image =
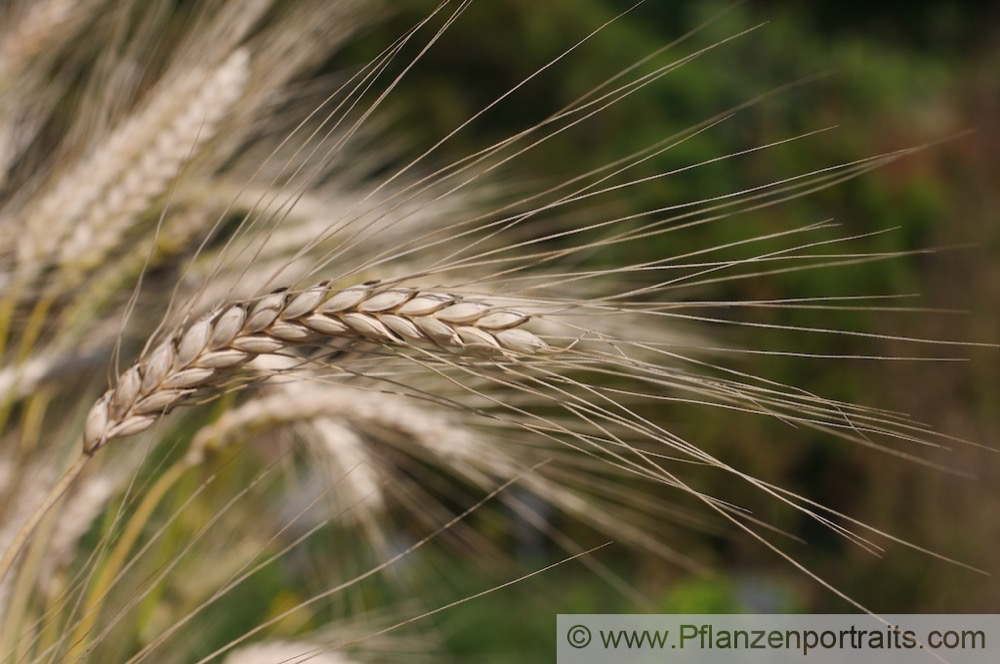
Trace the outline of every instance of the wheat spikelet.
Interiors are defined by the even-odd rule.
[[[546,351],[547,343],[522,327],[530,317],[516,310],[495,308],[484,302],[451,295],[404,288],[380,288],[374,282],[337,291],[324,282],[298,293],[275,293],[254,302],[237,303],[199,319],[183,332],[177,332],[121,375],[116,386],[99,399],[88,414],[84,435],[84,451],[91,455],[108,441],[144,431],[165,413],[227,377],[232,370],[261,354],[273,353],[330,337],[363,340],[387,344],[432,343],[454,351],[467,349],[503,353],[528,354]]]

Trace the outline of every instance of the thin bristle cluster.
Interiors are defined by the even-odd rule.
[[[384,288],[373,282],[338,290],[325,282],[299,292],[280,291],[255,300],[235,303],[202,317],[189,326],[174,333],[152,351],[141,356],[95,404],[88,414],[84,435],[84,451],[90,455],[110,440],[139,433],[153,424],[159,417],[193,397],[212,397],[206,391],[247,362],[262,354],[279,353],[334,338],[372,342],[393,346],[429,344],[454,351],[470,350],[509,355],[538,353],[548,348],[546,342],[522,326],[530,319],[526,313],[459,296],[400,287]]]

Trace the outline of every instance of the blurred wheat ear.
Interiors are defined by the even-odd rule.
[[[708,191],[637,213],[615,201],[695,170],[766,155],[824,130],[819,127],[646,175],[641,168],[726,126],[785,89],[753,95],[631,153],[538,186],[527,159],[564,135],[590,137],[605,113],[697,61],[753,35],[739,20],[719,38],[704,35],[733,16],[724,10],[660,51],[591,86],[575,101],[465,155],[450,154],[449,142],[506,105],[616,26],[617,17],[587,33],[421,151],[396,140],[388,105],[409,73],[446,40],[472,3],[446,0],[365,63],[339,63],[337,50],[386,14],[377,0],[146,2],[138,0],[39,0],[6,6],[0,53],[0,412],[0,655],[17,661],[206,662],[436,660],[434,635],[410,631],[410,624],[470,597],[434,604],[409,592],[433,562],[443,560],[445,582],[471,560],[508,580],[525,578],[510,548],[533,549],[541,537],[555,553],[533,569],[572,559],[640,605],[649,600],[589,552],[609,541],[681,569],[702,570],[706,562],[676,543],[681,529],[767,547],[849,602],[865,608],[787,553],[759,505],[811,520],[873,554],[890,542],[948,559],[747,471],[738,461],[746,451],[688,438],[677,418],[710,423],[751,416],[920,462],[920,449],[954,442],[902,414],[831,398],[753,372],[746,358],[797,354],[804,363],[840,357],[809,345],[778,350],[741,345],[740,333],[767,330],[904,344],[916,359],[954,359],[963,342],[770,318],[772,312],[893,311],[883,293],[734,299],[728,286],[899,258],[905,252],[863,248],[874,232],[842,236],[832,223],[812,219],[760,221],[779,206],[907,157],[913,148],[787,174],[767,172],[755,185],[721,193]],[[691,237],[721,225],[719,242],[690,248]],[[738,424],[712,429],[739,437]]]

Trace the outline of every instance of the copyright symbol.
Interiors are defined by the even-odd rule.
[[[577,625],[567,630],[567,641],[572,647],[580,649],[586,647],[590,644],[592,637],[591,631],[585,626],[581,625]]]

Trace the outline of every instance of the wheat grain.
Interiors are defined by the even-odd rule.
[[[548,349],[546,342],[523,327],[530,317],[516,310],[495,308],[485,302],[452,295],[405,288],[383,288],[373,282],[339,290],[323,283],[299,292],[278,292],[254,301],[236,303],[200,318],[184,331],[179,330],[120,375],[116,386],[108,390],[91,409],[86,420],[83,445],[89,455],[111,440],[143,432],[161,416],[182,403],[204,395],[203,391],[229,376],[230,372],[258,355],[278,352],[332,337],[361,340],[397,346],[415,343],[430,343],[453,350],[467,349],[505,354],[534,354]]]

